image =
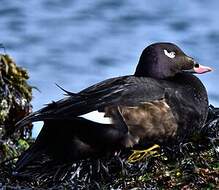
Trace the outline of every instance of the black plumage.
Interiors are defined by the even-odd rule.
[[[180,142],[184,141],[196,130],[202,127],[207,117],[208,103],[208,99],[206,89],[198,78],[191,73],[204,73],[212,70],[208,67],[202,66],[189,57],[178,47],[171,43],[157,43],[149,46],[143,51],[134,75],[118,77],[106,80],[85,89],[78,93],[67,92],[68,97],[53,103],[30,115],[20,121],[17,125],[21,126],[27,123],[41,120],[45,122],[42,130],[37,138],[35,143],[21,156],[17,163],[16,171],[23,170],[31,161],[42,159],[42,155],[46,155],[60,162],[75,161],[83,158],[100,156],[108,152],[116,151],[125,148],[136,146],[143,146],[149,143],[162,143],[171,140]],[[96,110],[105,113],[105,116],[111,118],[112,124],[103,124],[91,121],[80,116]]]

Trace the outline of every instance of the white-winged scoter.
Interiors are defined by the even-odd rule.
[[[138,145],[143,145],[150,142],[159,144],[170,140],[183,141],[196,130],[202,127],[207,117],[208,103],[208,98],[206,90],[204,86],[201,82],[193,73],[203,73],[211,71],[211,68],[200,65],[192,58],[188,56],[178,47],[174,44],[170,43],[156,43],[145,48],[141,55],[139,62],[134,75],[118,77],[109,79],[94,85],[83,90],[78,93],[67,92],[68,97],[52,103],[38,111],[31,114],[19,122],[18,126],[24,125],[30,122],[39,121],[44,121],[44,125],[36,141],[20,158],[17,163],[16,172],[21,169],[34,159],[40,159],[42,154],[47,154],[55,159],[69,161],[76,160],[92,156],[100,155],[107,152]],[[102,123],[83,118],[94,112],[103,114],[108,123]]]

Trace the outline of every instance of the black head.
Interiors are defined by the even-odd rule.
[[[212,70],[211,68],[200,65],[192,58],[188,56],[178,47],[175,44],[171,43],[155,43],[145,48],[141,55],[138,65],[135,72],[135,76],[141,76],[157,78],[163,79],[165,78],[172,77],[176,74],[178,73],[188,71],[186,72],[200,73],[204,73]]]

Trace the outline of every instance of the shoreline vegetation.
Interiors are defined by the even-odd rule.
[[[191,137],[190,141],[184,144],[168,146],[164,145],[159,148],[158,154],[149,155],[139,162],[129,163],[127,158],[132,154],[132,150],[127,150],[98,159],[88,159],[62,165],[50,159],[45,163],[40,163],[36,164],[20,177],[13,175],[13,171],[16,161],[20,154],[30,146],[34,141],[31,136],[32,132],[32,123],[18,129],[15,128],[15,123],[27,115],[32,112],[31,99],[32,101],[32,88],[28,83],[28,72],[24,69],[16,65],[9,55],[5,54],[0,54],[0,146],[0,189],[64,189],[144,189],[148,188],[153,189],[219,189],[219,109],[209,105],[209,112],[207,122],[203,128]]]

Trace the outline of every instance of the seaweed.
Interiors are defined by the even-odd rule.
[[[22,129],[16,130],[15,123],[25,116],[32,112],[31,100],[32,98],[32,87],[27,83],[28,75],[26,70],[22,68],[17,66],[10,56],[6,54],[0,54],[0,162],[2,167],[0,171],[2,177],[5,170],[4,171],[3,163],[7,163],[7,160],[13,159],[19,156],[23,151],[29,147],[29,140],[31,141],[32,124],[29,124]]]

